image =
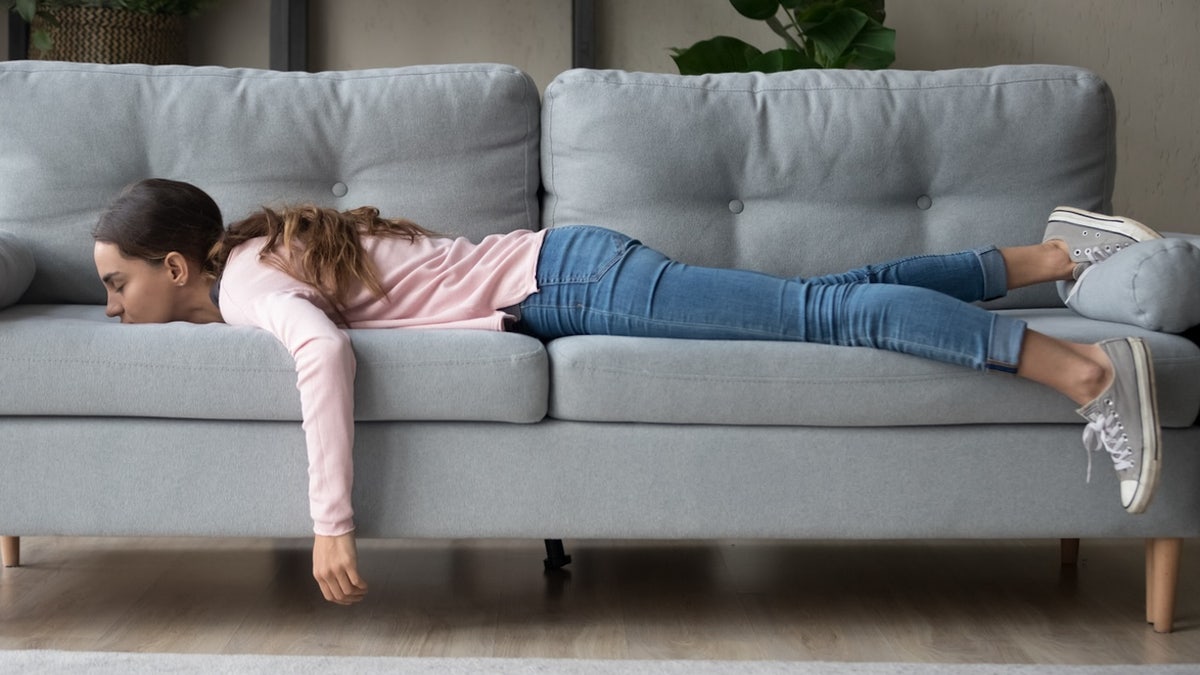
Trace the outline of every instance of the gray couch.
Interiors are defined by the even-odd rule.
[[[812,72],[695,77],[570,70],[540,95],[528,77],[510,66],[472,65],[310,74],[218,69],[12,62],[0,64],[0,229],[30,256],[36,268],[26,289],[14,271],[0,296],[20,300],[0,312],[0,525],[8,564],[17,564],[19,535],[307,537],[306,461],[293,363],[267,332],[221,325],[121,326],[103,316],[104,291],[92,266],[90,227],[121,186],[149,175],[189,180],[212,193],[230,221],[260,204],[307,200],[345,208],[369,203],[439,231],[468,235],[587,222],[621,230],[687,262],[809,276],[903,255],[1039,241],[1047,214],[1058,204],[1108,211],[1115,172],[1114,107],[1108,87],[1096,75],[1072,68],[1028,66],[937,72]],[[358,361],[355,516],[360,537],[932,539],[1045,538],[1136,538],[1148,540],[1149,620],[1169,631],[1181,538],[1199,535],[1200,350],[1186,338],[1075,315],[1048,286],[1018,291],[992,305],[1051,335],[1087,341],[1132,333],[1148,340],[1155,356],[1166,459],[1160,491],[1145,516],[1125,514],[1106,455],[1087,484],[1080,421],[1070,401],[1036,384],[881,351],[815,345],[576,337],[543,343],[519,334],[460,331],[350,331]]]

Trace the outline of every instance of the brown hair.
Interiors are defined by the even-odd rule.
[[[361,236],[399,236],[415,242],[418,238],[437,235],[408,220],[380,218],[378,209],[366,206],[343,212],[314,205],[283,207],[279,212],[265,207],[229,227],[224,236],[211,247],[206,257],[216,274],[220,275],[233,248],[255,238],[266,237],[267,241],[259,251],[259,257],[319,291],[336,311],[340,312],[354,282],[360,283],[381,299],[386,295],[379,282],[377,271],[362,246]],[[281,245],[290,255],[285,257],[276,254]]]
[[[214,200],[200,188],[185,182],[153,178],[128,185],[103,213],[93,231],[94,240],[115,244],[124,256],[160,265],[168,253],[175,251],[201,266],[202,273],[211,278],[219,278],[233,249],[251,239],[264,236],[268,239],[257,255],[297,279],[316,288],[339,316],[354,282],[359,282],[381,299],[387,295],[379,283],[378,274],[362,246],[361,236],[400,236],[415,242],[418,238],[437,235],[408,220],[380,218],[377,208],[366,206],[343,212],[314,205],[287,206],[277,211],[265,207],[225,229],[220,211]],[[280,246],[291,253],[287,256],[276,255]]]
[[[207,262],[209,252],[225,233],[220,209],[208,194],[189,183],[157,178],[143,180],[126,187],[102,214],[93,230],[94,241],[115,244],[123,256],[159,265],[170,252],[177,251],[186,258],[201,265],[203,274],[215,276],[216,272]]]

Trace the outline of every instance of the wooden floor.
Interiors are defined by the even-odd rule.
[[[371,588],[367,601],[351,609],[325,604],[310,576],[310,543],[298,540],[23,538],[21,567],[0,571],[0,648],[225,653],[653,659],[668,658],[1099,664],[1200,662],[1200,554],[1185,543],[1174,634],[1160,636],[1144,623],[1144,549],[1141,541],[1083,541],[1078,569],[1060,571],[1058,541],[887,542],[679,542],[565,541],[574,562],[560,574],[543,573],[541,541],[360,541],[361,568]]]

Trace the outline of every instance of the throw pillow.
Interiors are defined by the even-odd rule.
[[[1089,318],[1132,324],[1151,330],[1172,333],[1181,333],[1200,323],[1200,247],[1192,243],[1190,235],[1168,235],[1163,239],[1143,242],[1119,252],[1104,262],[1089,266],[1077,282],[1059,282],[1059,292],[1065,303],[1078,313]]]

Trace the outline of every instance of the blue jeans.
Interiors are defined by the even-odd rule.
[[[543,339],[586,334],[695,339],[797,341],[892,350],[978,369],[1016,373],[1026,322],[986,311],[970,302],[1001,297],[1007,292],[1006,267],[995,246],[953,254],[916,256],[817,278],[780,278],[752,271],[696,267],[674,261],[620,233],[592,226],[569,226],[550,229],[542,246],[537,267],[538,290],[519,305],[520,320],[515,329]]]

